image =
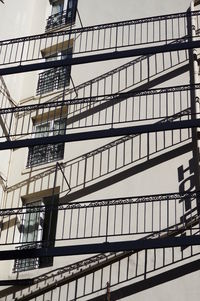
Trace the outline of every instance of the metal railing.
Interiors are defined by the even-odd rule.
[[[43,216],[44,222],[40,221],[41,226],[45,222],[46,214],[48,217],[48,212],[58,212],[57,230],[53,241],[60,242],[68,240],[75,240],[91,242],[97,242],[112,241],[112,238],[117,239],[136,240],[150,234],[155,238],[163,237],[161,235],[171,235],[181,229],[181,233],[187,230],[190,234],[194,234],[199,228],[199,217],[197,208],[199,204],[199,192],[193,192],[191,193],[179,193],[125,198],[104,200],[73,203],[64,205],[59,205],[55,207],[54,205],[37,206],[22,208],[9,208],[0,210],[1,224],[1,239],[0,244],[3,249],[9,245],[22,245],[23,249],[25,246],[33,248],[33,243],[30,239],[31,235],[36,233],[39,226],[37,221],[33,222],[33,215]],[[37,241],[35,238],[34,242],[38,248],[40,243],[42,247],[51,245],[52,241],[41,239]],[[190,204],[190,211],[185,208],[185,203]],[[23,238],[27,236],[27,241]],[[25,219],[26,223],[22,223]]]
[[[190,274],[190,268],[196,264],[196,271],[200,265],[197,264],[200,252],[193,247],[186,254],[178,248],[174,247],[169,249],[150,250],[140,251],[134,251],[126,253],[100,254],[78,262],[69,265],[39,276],[34,279],[34,285],[22,289],[18,288],[15,295],[17,301],[27,301],[32,300],[37,297],[38,299],[49,296],[59,301],[64,298],[68,301],[76,300],[95,300],[95,296],[99,296],[99,300],[103,300],[106,290],[106,283],[109,281],[112,293],[117,294],[117,290],[123,285],[125,291],[127,286],[131,286],[136,288],[136,293],[149,287],[147,279],[155,279],[155,285],[158,285],[160,279],[164,275],[166,267],[168,270],[168,274],[175,269],[180,277],[182,276],[181,269],[182,266],[185,274],[185,268]],[[90,283],[92,278],[92,285],[85,286]],[[137,284],[143,282],[143,286]],[[191,263],[187,264],[189,258]],[[192,268],[191,272],[195,271]],[[154,275],[157,271],[157,276]],[[169,280],[166,277],[166,282]],[[79,288],[78,290],[73,288]]]
[[[36,138],[42,137],[44,144],[49,144],[45,142],[45,138],[50,135],[55,136],[59,134],[65,134],[66,129],[68,135],[74,133],[78,130],[82,133],[91,130],[118,128],[122,126],[130,126],[147,125],[161,122],[164,117],[165,123],[174,121],[173,115],[178,121],[190,120],[192,116],[190,111],[191,101],[191,92],[200,89],[200,84],[195,85],[185,85],[172,87],[160,88],[155,89],[122,93],[118,93],[110,95],[102,95],[95,97],[91,97],[80,99],[53,102],[34,105],[29,105],[11,108],[0,109],[0,115],[3,119],[7,117],[14,121],[10,123],[9,131],[7,135],[3,132],[0,138],[10,137],[33,138],[34,133]],[[56,119],[57,125],[55,128],[51,128],[49,124]],[[63,119],[65,122],[65,128],[63,128]],[[13,120],[14,115],[19,117]],[[70,113],[74,110],[76,114]],[[41,125],[41,128],[36,126]]]
[[[154,55],[147,57],[140,57],[130,62],[125,64],[91,80],[81,84],[72,89],[65,91],[49,100],[52,104],[52,108],[57,103],[61,103],[61,99],[66,99],[67,109],[68,126],[72,123],[75,125],[75,119],[81,124],[87,125],[87,117],[91,116],[94,113],[104,116],[109,116],[108,112],[112,103],[106,104],[106,100],[113,100],[107,96],[115,94],[119,101],[123,100],[116,94],[125,91],[131,88],[134,96],[135,90],[141,89],[147,87],[152,87],[156,84],[155,79],[163,75],[165,79],[166,74],[163,72],[169,72],[175,68],[183,68],[184,64],[188,63],[187,51],[181,52],[177,52],[172,55],[171,53],[162,55]],[[30,116],[25,117],[26,115],[30,115],[31,106],[27,106],[27,113],[20,114],[20,120],[29,121]],[[33,106],[32,109],[36,112],[37,106]],[[4,111],[11,115],[11,111]],[[26,131],[31,133],[31,128]],[[30,128],[33,122],[30,120]],[[47,111],[50,104],[47,104]],[[26,132],[25,128],[21,133]],[[180,69],[181,74],[184,70]],[[74,98],[79,98],[78,100],[74,100]],[[146,89],[144,93],[148,93]],[[16,110],[20,111],[20,107]],[[103,113],[99,112],[102,110],[104,111]],[[33,116],[37,113],[33,112]],[[5,112],[1,111],[2,115]],[[25,122],[24,127],[27,126]],[[20,133],[19,127],[18,132]]]
[[[177,51],[173,53],[165,53],[139,57],[114,69],[110,70],[103,74],[92,79],[75,86],[76,87],[65,91],[64,95],[64,99],[84,98],[117,93],[127,91],[127,89],[135,89],[139,86],[142,91],[142,86],[147,83],[152,87],[155,85],[154,80],[157,78],[162,76],[166,72],[172,71],[175,66],[178,70],[189,62],[188,59],[188,53],[185,49],[185,51]],[[63,92],[51,98],[49,102],[54,102],[58,101],[63,97]],[[72,114],[79,110],[81,111],[82,107],[72,110]],[[151,86],[149,82],[153,82]]]
[[[60,12],[50,16],[49,17],[47,20],[47,22],[46,26],[45,31],[48,31],[54,29],[56,30],[62,27],[68,23],[70,21],[67,18],[67,12],[68,11],[64,10]]]
[[[157,51],[155,46],[164,46],[159,51],[168,51],[198,47],[198,42],[199,36],[196,37],[195,45],[189,43],[192,37],[188,35],[188,21],[192,16],[196,16],[197,29],[199,24],[199,11],[188,13],[179,13],[135,20],[131,20],[119,22],[104,24],[81,28],[74,29],[69,31],[58,32],[6,40],[0,42],[0,48],[1,52],[0,59],[0,65],[5,65],[0,69],[3,75],[3,68],[10,67],[18,67],[14,72],[23,67],[28,67],[20,65],[34,64],[38,65],[30,67],[31,70],[62,66],[64,62],[68,64],[74,64],[77,57],[82,56],[85,61],[87,59],[83,57],[87,54],[94,55],[94,61],[105,59],[101,56],[108,53],[112,54],[109,59],[115,58],[113,51],[139,49],[140,51],[132,55],[138,55],[142,54],[141,50],[148,46],[153,46],[150,52],[145,52],[145,54],[152,54],[152,51]],[[69,59],[47,62],[45,63],[42,57],[48,51],[49,56],[54,55],[58,52],[71,48],[73,43],[73,59]],[[120,53],[116,56],[123,57]],[[36,63],[43,62],[40,66]],[[182,48],[180,48],[180,44],[184,44]],[[99,58],[94,54],[100,54]],[[125,57],[131,55],[127,53]],[[171,42],[179,42],[174,44]],[[22,70],[17,72],[22,72]]]
[[[156,133],[158,132],[136,135],[129,135],[121,137],[77,157],[62,164],[63,171],[73,192],[81,190],[83,194],[87,192],[87,187],[89,186],[94,187],[95,191],[99,188],[94,184],[107,179],[106,186],[110,185],[109,177],[112,177],[112,181],[114,180],[113,176],[142,162],[147,162],[152,159],[152,160],[156,157],[162,157],[163,152],[167,153],[175,150],[176,152],[175,156],[180,154],[180,147],[183,154],[186,150],[191,149],[190,143],[191,141],[191,129],[181,129],[183,130],[172,131],[168,132],[168,137],[165,132]],[[29,178],[29,184],[37,181],[41,188],[41,190],[48,188],[43,183],[51,183],[54,177],[55,167],[54,167]],[[7,191],[10,192],[27,185],[27,180],[23,180],[8,188]],[[61,184],[61,191],[65,193],[65,185]],[[174,116],[174,121],[181,116],[178,114]],[[63,197],[63,202],[68,202],[69,200]],[[130,151],[130,155],[127,156],[127,147]],[[152,143],[151,148],[149,144],[151,139]],[[161,122],[165,123],[166,119]],[[70,194],[70,200],[72,197]],[[119,155],[119,150],[120,152],[120,158]]]
[[[0,136],[5,136],[7,140],[11,140],[10,139],[9,133],[13,130],[12,124],[15,124],[16,122],[17,117],[15,113],[14,114],[2,115],[0,115]],[[16,105],[12,99],[7,88],[5,83],[2,77],[0,79],[0,107],[1,109],[5,108],[9,108],[11,109],[16,107]]]

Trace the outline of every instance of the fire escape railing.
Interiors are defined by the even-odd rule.
[[[180,72],[182,73],[186,72],[186,68],[188,71],[188,50],[183,51],[178,51],[174,53],[157,54],[146,56],[142,56],[107,72],[88,81],[82,83],[66,91],[63,97],[63,92],[51,98],[50,102],[58,101],[62,98],[66,99],[81,98],[96,96],[103,94],[110,94],[122,92],[128,89],[136,89],[137,86],[142,87],[147,81],[151,81],[153,83],[149,87],[155,86],[154,80],[156,77],[160,77],[166,72],[171,72],[175,66],[178,70],[185,64],[185,68]],[[149,67],[144,70],[143,66],[147,65]],[[128,77],[129,72],[134,76]],[[159,63],[162,65],[158,68]],[[72,112],[74,115],[74,110]],[[120,79],[124,79],[123,81]]]
[[[200,243],[200,239],[194,235],[199,231],[199,217],[197,207],[199,203],[199,192],[195,191],[191,193],[181,193],[107,200],[76,203],[59,205],[58,207],[44,206],[27,208],[26,212],[20,208],[10,208],[0,211],[1,221],[1,240],[5,241],[0,245],[21,245],[21,254],[16,250],[12,250],[9,259],[18,258],[33,258],[52,255],[56,256],[72,254],[81,254],[95,252],[119,251],[136,249],[137,250],[175,246],[195,245]],[[191,86],[174,87],[120,94],[104,95],[105,100],[102,95],[79,98],[74,101],[70,99],[61,103],[54,103],[37,105],[37,115],[33,117],[34,106],[19,107],[11,110],[7,108],[0,111],[0,114],[15,114],[19,114],[16,128],[11,127],[15,137],[37,134],[33,127],[35,120],[47,121],[53,110],[55,118],[65,118],[69,137],[65,139],[61,128],[55,130],[55,138],[47,137],[40,139],[30,138],[30,143],[2,144],[2,149],[32,145],[98,138],[126,134],[131,135],[133,139],[140,133],[146,133],[178,129],[188,129],[186,141],[190,134],[190,127],[200,126],[200,119],[193,119],[190,108],[190,90],[199,89],[199,85]],[[111,50],[117,51],[121,49],[129,50],[133,45],[130,41],[131,31],[134,33],[134,46],[140,46],[135,52],[122,52],[112,57],[124,57],[143,53],[141,46],[155,44],[159,47],[154,52],[156,53],[181,49],[187,49],[200,46],[200,41],[190,42],[191,37],[187,35],[187,19],[191,17],[191,12],[184,15],[178,14],[171,15],[159,20],[158,33],[154,31],[158,17],[142,19],[140,23],[128,24],[117,23],[102,30],[99,25],[96,29],[81,32],[71,31],[68,36],[68,40],[73,39],[75,55],[100,52],[105,51],[105,56],[77,60],[64,60],[60,62],[45,63],[28,68],[22,66],[10,67],[17,62],[12,61],[6,62],[7,52],[13,57],[12,50],[4,51],[4,61],[12,70],[2,69],[2,74],[26,71],[37,69],[61,66],[65,63],[73,64],[90,61],[95,61],[109,58],[109,54],[106,58],[106,51]],[[24,231],[22,220],[28,215],[34,212],[41,214],[53,210],[57,210],[60,217],[59,222],[63,231],[56,236],[55,241],[81,240],[93,241],[98,243],[72,247],[48,249],[51,242],[39,240],[34,243],[21,241]],[[163,95],[167,98],[165,110],[160,110],[163,105],[159,104],[158,108],[159,114],[148,115],[147,97],[153,94]],[[77,129],[99,127],[111,126],[109,133],[102,131],[93,136],[90,131],[84,136],[82,132],[75,137],[69,132]],[[73,117],[83,112],[100,105],[104,108],[89,120],[88,116],[83,118],[83,124]],[[22,49],[20,63],[40,61],[40,47],[37,58],[28,59],[29,53],[24,43]],[[176,99],[176,92],[180,93],[184,101],[179,108],[171,113],[169,108],[174,106]],[[139,97],[138,107],[147,105],[142,115],[139,110],[137,117],[133,113],[133,107],[137,102],[130,99]],[[135,122],[137,126],[116,130],[113,126],[130,122]],[[4,247],[0,259],[5,260],[9,254]],[[82,158],[85,163],[99,151],[97,151]],[[126,242],[111,241],[117,237],[127,238]],[[132,107],[132,117],[128,118],[129,106],[129,99]],[[146,120],[157,121],[157,123],[140,125]],[[191,204],[191,210],[186,212],[185,206],[186,202]],[[174,95],[171,106],[168,98],[170,92]],[[143,24],[147,24],[147,35],[144,40],[144,29]],[[137,38],[136,25],[139,25],[141,35]],[[153,48],[149,47],[144,54],[152,53]],[[168,47],[168,42],[178,41],[180,45],[176,43]],[[110,36],[109,45],[106,45],[106,35]],[[153,36],[153,41],[148,40],[150,31]],[[37,46],[37,38],[33,47],[33,54]],[[150,106],[156,107],[156,102],[152,102]],[[24,50],[26,54],[26,60],[23,61]],[[70,106],[69,112],[66,112],[66,106]],[[194,12],[195,16],[199,17],[199,12]],[[64,35],[60,43],[64,45]],[[86,43],[82,48],[82,38]],[[87,179],[83,178],[83,187]],[[113,31],[117,39],[113,39]],[[187,233],[188,237],[180,236]],[[95,38],[98,42],[95,48]],[[124,114],[122,108],[124,104],[125,109]],[[51,54],[52,43],[49,48]],[[109,102],[116,103],[109,106]],[[112,112],[110,117],[106,114]],[[91,43],[91,48],[86,46]],[[169,237],[179,235],[171,239]],[[87,31],[86,38],[83,36]],[[47,39],[44,44],[48,45]],[[130,215],[133,211],[135,216]],[[39,44],[43,43],[41,38]],[[177,28],[177,32],[172,29]],[[59,39],[57,34],[57,44]],[[120,41],[119,45],[115,41]],[[136,122],[140,122],[139,127]],[[20,129],[18,133],[18,124]],[[112,44],[113,40],[116,45]]]
[[[148,134],[138,135],[131,135],[122,137],[108,143],[98,148],[92,150],[71,160],[67,161],[62,164],[62,169],[64,174],[68,180],[72,193],[81,190],[83,195],[90,193],[87,189],[88,187],[92,186],[106,178],[108,179],[106,185],[110,185],[109,177],[112,177],[112,182],[118,173],[123,173],[124,169],[129,169],[135,165],[136,167],[142,162],[151,162],[157,157],[162,157],[163,152],[175,154],[173,156],[183,154],[187,151],[191,150],[192,146],[191,141],[191,130],[187,129],[176,132],[171,131],[170,140],[166,141],[165,132],[159,133]],[[46,179],[53,181],[55,171],[55,167],[52,167],[47,170],[29,178],[29,182],[32,183],[36,180],[40,181],[41,189],[43,189],[43,185]],[[7,188],[7,192],[11,192],[21,187],[21,188],[27,185],[27,180],[19,182],[14,185]],[[69,202],[69,200],[73,200],[71,193],[68,199],[65,195],[61,198],[61,202],[65,204]],[[61,190],[62,193],[66,193],[68,188],[62,183]],[[149,147],[150,138],[155,142],[154,147]],[[130,150],[130,156],[125,156],[128,147]],[[121,150],[121,159],[118,157],[119,149]],[[181,117],[178,114],[174,119]],[[138,150],[142,149],[142,153]],[[95,189],[99,189],[98,185]]]
[[[33,284],[23,289],[18,289],[16,296],[16,301],[28,301],[47,293],[56,294],[56,290],[61,290],[65,292],[64,295],[68,301],[72,301],[76,297],[77,300],[82,300],[82,298],[89,300],[96,300],[96,296],[101,300],[105,299],[106,283],[102,281],[102,277],[95,277],[96,273],[107,275],[106,280],[110,279],[111,296],[117,296],[117,290],[123,283],[124,293],[126,290],[126,286],[135,287],[134,294],[145,288],[137,284],[148,283],[146,276],[151,281],[151,277],[156,280],[154,285],[162,283],[162,277],[172,271],[173,274],[173,265],[180,265],[176,270],[178,274],[178,277],[188,274],[199,269],[199,260],[194,258],[200,254],[197,251],[195,255],[191,250],[191,256],[187,256],[182,254],[178,257],[174,258],[174,254],[176,249],[175,247],[171,249],[170,260],[166,261],[166,250],[159,250],[159,256],[155,249],[154,252],[154,256],[156,263],[152,268],[151,259],[152,250],[148,250],[141,252],[134,251],[127,254],[110,254],[110,256],[100,254],[95,257],[91,257],[85,260],[61,268],[50,273],[44,274],[35,279],[32,279]],[[91,285],[86,292],[85,286],[81,286],[81,283],[85,283],[92,278],[94,281],[95,285]],[[77,285],[80,285],[80,289],[69,296],[68,291]],[[153,275],[156,271],[160,273],[155,279]],[[145,269],[144,261],[148,263],[148,268]],[[132,261],[135,261],[135,269],[133,269]],[[188,264],[185,262],[189,259],[193,261]],[[163,271],[168,267],[168,272]],[[125,276],[123,276],[123,271],[126,271]],[[115,278],[117,271],[119,276]],[[160,264],[160,267],[157,262],[158,260]],[[62,301],[60,297],[58,301]],[[139,270],[138,266],[142,267]],[[190,270],[191,266],[194,268]]]
[[[199,221],[198,208],[200,192],[193,192],[189,193],[180,193],[134,197],[83,202],[54,206],[56,205],[35,206],[23,208],[9,208],[0,210],[1,222],[1,236],[0,247],[3,254],[7,246],[20,246],[20,251],[24,254],[36,251],[35,257],[41,257],[36,252],[41,248],[49,248],[50,252],[52,251],[51,240],[35,240],[33,241],[22,239],[27,232],[35,231],[36,224],[34,227],[29,216],[33,213],[43,217],[45,223],[45,217],[49,211],[58,212],[58,225],[54,242],[64,242],[68,240],[75,240],[81,242],[87,239],[87,244],[93,246],[98,245],[103,247],[104,243],[120,244],[120,239],[123,238],[127,242],[133,243],[144,238],[148,235],[152,236],[152,239],[159,239],[165,236],[167,238],[178,232],[180,234],[186,232],[190,235],[195,234],[199,229]],[[189,211],[185,209],[185,203],[190,204],[191,209]],[[12,248],[10,251],[11,256],[18,251]],[[23,220],[29,221],[29,224],[24,224]],[[114,243],[112,238],[116,238]]]
[[[70,65],[132,56],[144,55],[162,52],[189,49],[200,46],[199,35],[196,36],[195,41],[191,41],[192,37],[188,35],[187,21],[193,16],[199,19],[199,11],[182,13],[160,16],[149,18],[104,24],[70,30],[70,31],[57,32],[2,41],[0,43],[1,54],[0,57],[0,67],[1,65],[0,74],[9,74],[17,72],[21,72],[62,66],[63,64]],[[55,55],[55,52],[61,52],[72,47],[73,44],[73,58],[69,58],[46,62],[44,60],[45,53],[48,51],[48,56]],[[199,20],[196,21],[199,25]]]
[[[20,140],[10,141],[9,144],[4,142],[0,142],[0,150],[9,147],[22,147],[34,145],[47,144],[51,141],[55,143],[87,139],[93,139],[97,137],[115,136],[126,134],[135,134],[173,129],[195,127],[199,125],[199,119],[193,119],[190,108],[190,93],[195,89],[200,89],[200,84],[192,86],[188,85],[139,91],[122,93],[118,93],[111,95],[104,95],[82,99],[69,100],[57,102],[23,106],[19,107],[0,109],[0,116],[12,116],[18,114],[17,122],[11,123],[8,135],[11,137],[20,138]],[[84,109],[81,110],[82,120],[77,116],[68,118],[68,107],[73,106],[76,110],[78,105],[82,106],[82,104],[87,104],[86,109],[86,115],[84,119]],[[34,125],[41,124],[47,124],[53,120],[57,120],[57,124],[56,128],[52,129],[46,127],[39,129]],[[101,110],[94,111],[92,116],[87,116],[88,105],[101,105]],[[7,137],[4,133],[0,138]],[[35,138],[32,137],[35,133]]]
[[[165,72],[170,72],[175,67],[179,68],[181,73],[185,72],[188,67],[187,62],[188,64],[187,52],[181,53],[178,52],[174,55],[169,54],[161,55],[153,55],[149,57],[141,57],[126,64],[112,70],[104,74],[77,86],[72,89],[68,89],[58,94],[58,96],[51,98],[48,102],[54,103],[58,102],[59,105],[61,99],[65,99],[71,101],[65,104],[70,104],[67,109],[67,113],[68,119],[67,124],[75,121],[83,119],[95,113],[94,108],[99,111],[106,110],[111,105],[105,104],[105,100],[109,101],[109,97],[102,96],[102,106],[100,101],[92,101],[92,98],[99,99],[101,94],[107,95],[108,94],[113,94],[129,90],[129,92],[138,92],[138,90],[143,88],[144,93],[148,93],[146,89],[146,81],[148,81],[148,88],[155,86],[155,82],[156,77],[160,76]],[[143,64],[150,64],[151,68],[146,72],[141,72]],[[157,69],[158,62],[162,62],[162,70]],[[134,73],[132,78],[128,78],[128,72]],[[165,58],[170,64],[164,63]],[[122,82],[120,78],[125,78],[126,80]],[[118,83],[116,88],[113,83]],[[76,103],[75,98],[79,98]],[[29,114],[29,108],[26,114]],[[151,85],[149,82],[151,79]],[[80,98],[83,99],[81,102]]]
[[[0,115],[0,134],[1,138],[2,136],[6,137],[7,141],[11,139],[10,134],[13,130],[13,125],[17,123],[16,122],[17,117],[15,113],[14,114],[10,114]],[[15,102],[13,101],[11,97],[4,81],[2,77],[0,79],[0,108],[3,109],[5,108],[10,109],[8,108],[14,109],[16,106]]]

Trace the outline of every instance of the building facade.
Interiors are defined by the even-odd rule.
[[[0,53],[0,134],[1,163],[0,168],[1,223],[0,252],[0,301],[19,300],[58,301],[65,300],[138,300],[188,300],[198,300],[199,258],[199,196],[200,192],[199,165],[199,72],[200,22],[199,1],[178,0],[162,3],[158,0],[127,0],[123,1],[115,0],[43,0],[17,1],[7,0],[0,8],[1,23],[5,25],[1,32]]]

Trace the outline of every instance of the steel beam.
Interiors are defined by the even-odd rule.
[[[87,254],[104,253],[111,252],[130,251],[134,250],[136,251],[149,249],[153,249],[175,247],[185,247],[193,245],[200,245],[200,235],[193,235],[195,236],[169,237],[165,238],[145,239],[138,240],[132,241],[125,241],[111,242],[88,244],[57,247],[42,248],[30,249],[12,250],[8,250],[0,251],[0,260],[11,260],[15,259],[36,258],[52,256],[58,257],[61,256],[78,255]]]
[[[192,85],[182,85],[149,89],[145,90],[137,90],[137,89],[126,92],[122,92],[111,94],[102,94],[95,96],[91,96],[79,98],[74,98],[59,100],[57,99],[61,99],[61,96],[56,99],[58,100],[36,104],[24,105],[20,106],[0,108],[0,116],[3,114],[15,113],[32,111],[34,110],[54,108],[60,106],[81,104],[99,103],[100,102],[105,101],[106,104],[111,101],[118,99],[124,99],[132,97],[143,96],[148,96],[160,94],[176,93],[181,92],[196,90],[196,89],[200,90],[200,83]]]
[[[106,138],[120,136],[138,134],[164,131],[180,129],[200,127],[200,119],[196,119],[192,120],[188,120],[178,121],[169,122],[169,121],[157,123],[138,126],[127,127],[117,128],[113,128],[102,130],[73,133],[70,134],[52,136],[39,138],[32,138],[28,139],[28,138],[20,140],[6,141],[0,143],[0,150],[21,148],[25,147],[29,147],[37,145],[55,144],[65,142],[71,142],[88,140],[95,139]]]
[[[12,285],[17,286],[29,286],[34,284],[34,279],[29,279],[30,278],[26,279],[16,279],[4,280],[0,280],[0,286],[12,286],[10,285],[14,286]]]
[[[150,55],[161,53],[197,48],[200,48],[200,41],[192,41],[190,42],[179,42],[172,44],[173,43],[158,46],[156,45],[149,47],[144,47],[128,50],[117,51],[106,53],[96,54],[64,59],[64,60],[51,61],[34,63],[34,61],[30,64],[21,64],[16,66],[4,68],[0,68],[0,75],[7,75],[16,73],[20,73],[39,70],[44,69],[54,68],[69,65],[76,65],[103,61],[117,59],[137,56]]]

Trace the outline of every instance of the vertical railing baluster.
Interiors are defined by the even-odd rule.
[[[93,237],[94,225],[94,212],[95,208],[93,206],[92,208],[92,212],[91,225],[91,237]]]
[[[116,31],[115,44],[115,51],[117,51],[118,45],[118,26],[116,26]]]
[[[84,221],[84,225],[83,230],[84,228],[83,233],[83,238],[87,237],[86,236],[86,232],[87,222],[87,213],[88,209],[86,206],[85,210]]]
[[[87,158],[87,156],[85,159],[84,172],[83,184],[83,188],[85,188],[87,180],[86,177],[87,179],[87,160],[88,162]]]
[[[78,208],[78,212],[77,221],[76,236],[77,239],[79,236],[79,232],[80,218],[80,210],[82,209]]]
[[[4,56],[2,64],[3,64],[7,63],[5,62],[7,53],[7,49],[9,45],[7,44],[5,48],[6,48],[4,54]]]

